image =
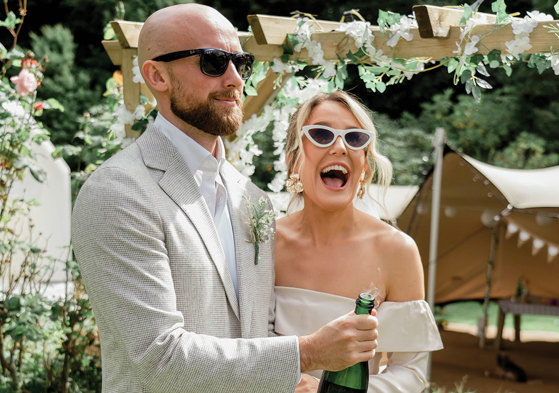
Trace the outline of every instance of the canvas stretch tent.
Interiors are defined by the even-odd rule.
[[[495,299],[514,296],[519,280],[525,282],[531,295],[559,299],[559,170],[559,166],[533,170],[518,170],[495,167],[459,154],[446,145],[443,162],[440,208],[439,235],[437,251],[437,267],[435,285],[435,303],[443,303],[460,300],[483,299],[485,295],[490,248],[494,226],[496,240],[493,269],[489,297]],[[426,179],[410,203],[398,219],[398,226],[414,238],[417,243],[422,257],[426,278],[429,247],[432,184],[433,178],[432,173]]]

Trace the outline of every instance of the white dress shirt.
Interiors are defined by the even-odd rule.
[[[234,239],[230,214],[227,202],[228,198],[226,189],[220,174],[221,167],[225,161],[225,150],[221,137],[218,140],[215,157],[197,142],[180,130],[158,113],[154,124],[171,142],[178,151],[191,172],[198,186],[212,216],[221,242],[235,290],[238,298],[238,286]]]

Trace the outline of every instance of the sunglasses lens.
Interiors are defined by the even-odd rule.
[[[215,50],[206,50],[201,56],[201,68],[203,72],[207,75],[212,76],[219,76],[223,74],[226,70],[229,62],[229,58],[227,53],[223,51]]]
[[[326,145],[330,143],[331,143],[334,138],[334,134],[329,130],[322,128],[313,128],[309,130],[308,131],[308,135],[319,145]]]
[[[242,53],[233,55],[233,61],[236,68],[238,72],[242,79],[248,79],[252,72],[253,58],[254,57],[247,53]]]
[[[351,131],[353,132],[348,132],[345,136],[345,140],[348,145],[354,148],[360,148],[365,146],[368,142],[370,138],[371,137],[367,134],[363,132],[355,131]]]

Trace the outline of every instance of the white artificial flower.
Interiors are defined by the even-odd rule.
[[[554,20],[553,16],[552,16],[548,14],[542,13],[538,11],[530,11],[526,13],[529,17],[539,22],[549,21],[553,21]]]
[[[135,121],[142,119],[145,115],[145,108],[144,106],[140,104],[135,109],[133,114],[134,118]]]
[[[528,16],[527,16],[522,19],[517,19],[513,20],[512,25],[512,29],[514,34],[517,35],[524,33],[526,34],[530,34],[537,25],[538,21]]]
[[[531,49],[532,45],[530,44],[530,40],[528,35],[521,34],[523,35],[516,35],[516,38],[513,40],[504,42],[506,47],[507,47],[507,51],[513,56],[518,59],[518,55],[526,51],[527,50]]]
[[[550,59],[551,64],[551,68],[552,68],[555,74],[555,75],[559,75],[559,54],[553,54]]]
[[[323,51],[320,42],[310,40],[305,47],[307,50],[309,55],[312,59],[312,64],[321,65],[325,62],[324,57],[324,53]]]
[[[374,40],[374,36],[371,31],[371,26],[370,22],[358,21],[355,21],[347,23],[343,23],[335,30],[344,32],[348,35],[353,38],[355,42],[355,46],[358,48],[362,47],[366,43],[370,43]]]
[[[455,42],[455,43],[457,47],[458,48],[453,51],[454,54],[459,55],[462,53],[462,49],[459,42]]]
[[[477,52],[478,50],[477,45],[480,41],[480,37],[476,35],[473,35],[470,40],[466,45],[464,49],[464,54],[466,55],[470,55]]]
[[[273,180],[267,185],[270,190],[277,193],[281,192],[283,190],[285,183],[285,175],[282,173],[276,173],[276,174]]]
[[[335,63],[330,61],[325,61],[323,65],[324,65],[324,69],[323,76],[326,78],[330,78],[336,75],[336,70]]]
[[[284,63],[278,58],[274,58],[271,65],[271,69],[276,73],[292,73],[296,72],[298,68],[297,65],[290,62],[286,63]]]
[[[310,18],[297,18],[298,26],[295,34],[298,41],[294,49],[296,52],[300,52],[305,45],[307,41],[310,41],[312,32],[312,27]],[[300,24],[302,20],[304,23]]]
[[[132,68],[133,78],[133,82],[138,83],[145,83],[145,82],[139,68],[138,61],[138,57],[136,54],[133,58],[133,64]]]
[[[135,119],[135,117],[133,113],[127,110],[124,104],[121,104],[116,108],[115,113],[117,117],[119,123],[124,124],[133,124]]]
[[[111,132],[112,132],[116,135],[117,139],[122,139],[124,138],[126,134],[125,131],[125,127],[123,123],[122,123],[114,122],[116,123],[112,123],[109,128]]]
[[[391,38],[387,41],[387,45],[392,47],[396,46],[400,38],[404,38],[407,42],[408,41],[412,40],[413,36],[409,29],[413,28],[417,28],[417,24],[415,20],[410,18],[406,16],[402,16],[399,22],[392,25],[389,30],[391,34]]]

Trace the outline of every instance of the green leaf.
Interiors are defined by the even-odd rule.
[[[286,44],[283,44],[282,47],[284,55],[291,55],[295,52],[293,52],[293,48]],[[285,60],[284,62],[286,62]],[[289,35],[288,36],[289,38]]]
[[[381,93],[382,93],[386,90],[386,86],[384,82],[380,81],[376,84],[376,86],[377,90]]]
[[[19,296],[15,295],[5,300],[5,306],[8,311],[16,311],[20,309],[21,305],[21,300]]]
[[[348,78],[347,66],[345,64],[340,66],[337,69],[337,76],[343,79],[344,80]]]
[[[453,58],[449,60],[447,64],[447,69],[448,73],[451,73],[455,71],[459,64],[459,62],[457,59]]]
[[[504,1],[505,0],[497,0],[492,3],[491,8],[493,12],[497,14],[496,24],[497,23],[498,24],[507,19],[508,18],[508,14],[506,12],[506,5]]]
[[[373,81],[377,79],[377,75],[368,73],[360,76],[362,81],[366,82]]]
[[[478,64],[482,62],[484,58],[484,56],[480,54],[475,54],[471,56],[470,55],[469,62],[470,64],[474,65]]]
[[[53,109],[58,110],[62,112],[64,112],[64,108],[60,102],[54,98],[48,98],[48,99],[44,101],[47,109]]]
[[[31,167],[30,165],[29,170],[30,172],[33,177],[37,182],[42,183],[46,180],[46,172],[40,168],[36,167]]]
[[[496,49],[494,49],[487,55],[487,59],[489,63],[490,68],[496,68],[500,66],[501,62],[501,51]]]
[[[475,100],[475,101],[479,103],[481,99],[481,91],[479,87],[477,86],[473,86],[472,90],[472,94]]]
[[[251,85],[246,84],[245,87],[244,91],[247,96],[256,96],[257,94],[257,90]]]
[[[472,74],[470,70],[463,70],[465,71],[461,74],[460,79],[462,83],[467,83],[467,81],[471,81],[471,78]]]
[[[287,41],[291,48],[295,48],[296,46],[299,42],[296,35],[292,34],[288,34],[287,37]],[[291,53],[293,53],[292,51]]]
[[[376,92],[376,84],[372,82],[367,82],[366,85],[366,87],[374,92]]]
[[[15,26],[21,22],[21,19],[16,17],[16,15],[11,11],[10,11],[7,16],[7,17],[4,21],[0,21],[0,27],[6,27],[7,29],[11,29],[15,28]]]
[[[384,67],[375,66],[371,67],[367,67],[367,70],[372,73],[376,74],[380,74],[385,72],[389,70],[389,67]]]
[[[554,8],[555,12],[559,14],[559,1],[555,4]]]
[[[350,51],[348,51],[346,55],[346,59],[347,58],[353,63],[358,63],[358,58]]]
[[[360,47],[358,51],[353,54],[358,58],[368,57],[367,56],[367,54],[363,47]]]
[[[473,13],[471,8],[470,5],[466,4],[464,6],[464,12],[462,17],[460,21],[460,25],[466,25],[467,21],[471,18]]]
[[[478,78],[476,80],[477,87],[478,85],[481,88],[488,89],[492,89],[492,86],[486,81],[482,79]]]
[[[107,24],[104,29],[103,39],[106,40],[112,40],[117,39],[115,32],[110,23],[107,23]]]
[[[546,69],[550,67],[550,62],[544,58],[543,57],[539,57],[536,61],[536,67],[538,71],[539,74],[542,74]]]
[[[504,64],[503,67],[507,76],[510,77],[512,73],[512,67],[510,65],[506,64]]]

